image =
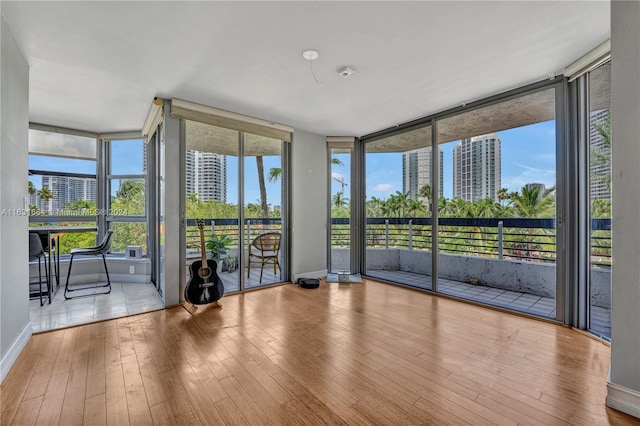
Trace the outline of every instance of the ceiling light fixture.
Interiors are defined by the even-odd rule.
[[[348,67],[346,66],[344,66],[337,71],[340,76],[344,78],[347,78],[353,74],[354,74],[354,71]]]
[[[309,49],[302,52],[302,56],[307,60],[309,61],[310,65],[310,69],[313,76],[316,82],[317,83],[321,83],[320,82],[315,75],[314,71],[313,70],[313,61],[317,59],[319,55],[318,51],[311,49]]]
[[[302,56],[307,60],[309,61],[313,61],[317,59],[319,56],[319,55],[318,51],[310,49],[302,52]]]

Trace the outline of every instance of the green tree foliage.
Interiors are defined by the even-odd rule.
[[[510,202],[514,217],[525,217],[529,218],[544,217],[555,217],[555,186],[542,192],[539,187],[535,187],[523,187],[521,192],[514,192],[510,194]]]
[[[603,142],[604,147],[592,147],[590,151],[592,165],[603,166],[601,167],[591,168],[591,182],[604,183],[609,191],[611,191],[611,120],[610,110],[602,121],[592,123],[592,125]]]

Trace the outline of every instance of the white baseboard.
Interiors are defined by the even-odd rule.
[[[307,272],[296,274],[293,277],[293,283],[297,282],[299,278],[323,278],[327,276],[327,271],[325,268],[324,270]]]
[[[2,383],[20,354],[28,342],[33,332],[31,322],[29,321],[26,326],[18,336],[9,349],[7,353],[0,361],[0,383]]]
[[[640,418],[640,392],[614,383],[608,382],[607,387],[608,391],[606,401],[607,406],[623,412],[638,418]]]

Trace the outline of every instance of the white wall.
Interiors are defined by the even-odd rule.
[[[613,229],[612,234],[613,265],[612,270],[612,328],[611,373],[608,389],[607,404],[640,418],[640,199],[640,2],[611,1],[612,84],[611,91],[612,136],[613,155],[612,166]]]
[[[291,273],[293,282],[300,277],[318,277],[326,274],[327,260],[326,235],[327,229],[327,158],[326,137],[300,131],[295,131],[292,146],[292,167],[291,180],[292,202],[292,219]]]
[[[28,65],[18,46],[3,15],[0,19],[0,196],[0,381],[4,377],[31,335],[28,295],[28,219],[26,215],[19,215],[18,211],[24,209],[24,198],[27,194],[28,146],[28,95],[29,73]]]

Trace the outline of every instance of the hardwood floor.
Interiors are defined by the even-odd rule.
[[[365,279],[363,284],[322,284],[319,290],[305,290],[291,284],[222,298],[223,310],[212,306],[201,307],[192,315],[181,307],[34,335],[1,386],[1,424],[118,425],[167,424],[171,425],[256,424],[330,424],[539,425],[640,424],[638,420],[606,407],[605,402],[610,347],[578,332],[559,326],[475,306]]]

